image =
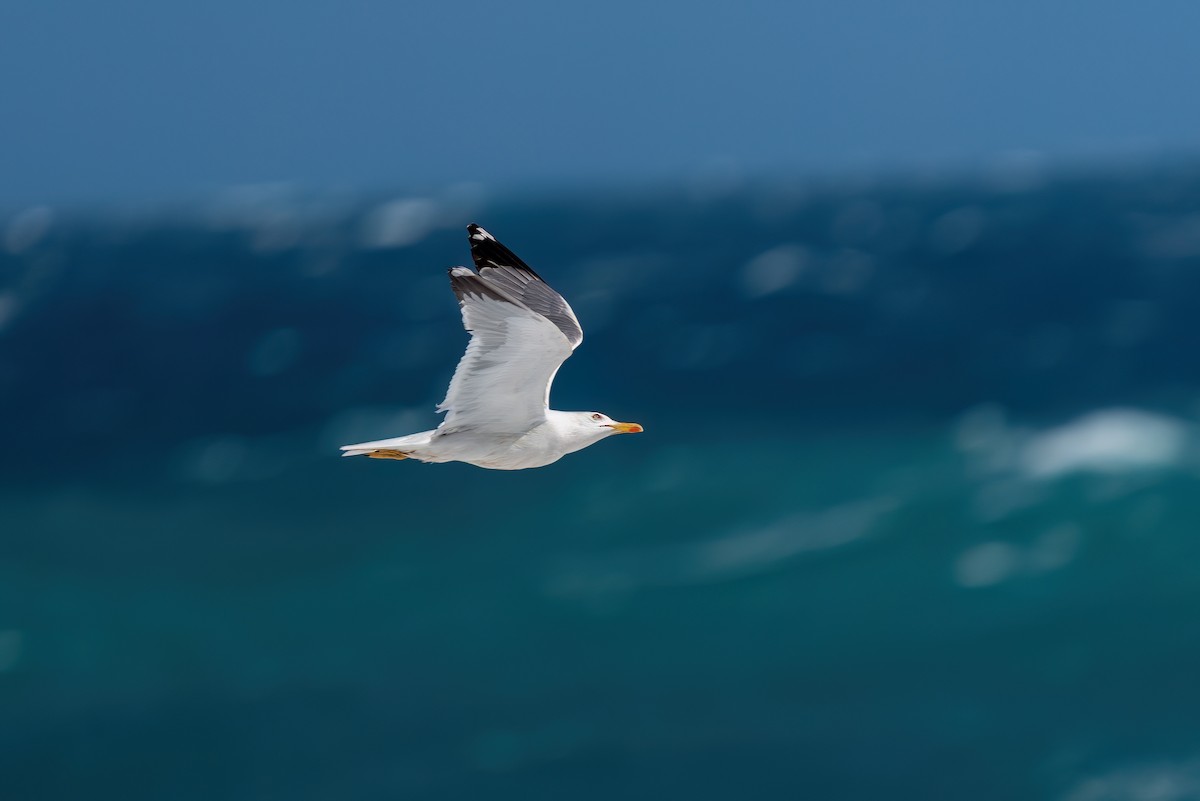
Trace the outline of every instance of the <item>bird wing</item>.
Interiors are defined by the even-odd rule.
[[[583,341],[583,330],[573,311],[562,296],[554,290],[527,264],[480,226],[470,223],[468,230],[472,257],[481,277],[490,284],[504,291],[527,308],[552,322],[569,342],[573,350]]]
[[[560,366],[582,340],[582,330],[569,305],[530,268],[477,225],[469,226],[473,255],[481,270],[478,274],[463,266],[449,270],[452,289],[458,298],[465,327],[472,337],[451,381],[446,396],[437,409],[448,413],[438,430],[445,432],[471,430],[492,433],[524,433],[545,419],[551,383]]]

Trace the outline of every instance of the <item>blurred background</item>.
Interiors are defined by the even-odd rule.
[[[0,584],[0,798],[13,799],[972,799],[1173,801],[1200,798],[1200,439],[1200,104],[1195,103],[1197,7],[1191,3],[754,2],[725,7],[682,4],[210,2],[193,8],[127,0],[99,5],[46,0],[0,8]],[[599,409],[647,428],[530,472],[338,458],[337,445],[426,429],[466,340],[443,270],[469,260],[465,224],[481,222],[570,298],[588,337],[554,384],[557,409]]]

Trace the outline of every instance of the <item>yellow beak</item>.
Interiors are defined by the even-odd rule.
[[[635,433],[640,433],[644,431],[643,427],[639,424],[635,423],[630,423],[618,422],[610,425],[609,427],[613,429],[618,433],[624,433],[628,434]]]

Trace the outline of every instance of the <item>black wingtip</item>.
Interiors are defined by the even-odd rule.
[[[467,227],[468,234],[473,243],[479,241],[496,241],[493,236],[479,225],[475,223],[470,223]]]
[[[539,276],[522,260],[513,253],[484,228],[475,223],[471,223],[467,227],[472,258],[477,268],[482,271],[486,268],[497,268],[508,267],[529,273],[533,277],[540,280]]]

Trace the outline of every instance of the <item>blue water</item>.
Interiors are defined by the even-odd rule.
[[[277,188],[244,189],[194,205],[124,214],[32,208],[6,218],[0,269],[0,685],[0,797],[18,799],[539,799],[692,798],[1169,800],[1200,797],[1200,454],[1194,429],[1200,394],[1200,169],[1190,165],[1038,175],[757,182],[499,197],[460,187],[419,197],[319,198]],[[614,438],[542,470],[502,473],[457,466],[339,459],[336,445],[427,428],[465,340],[443,268],[470,260],[463,227],[481,222],[573,301],[588,338],[555,381],[555,407],[598,410],[646,425],[645,435]]]

